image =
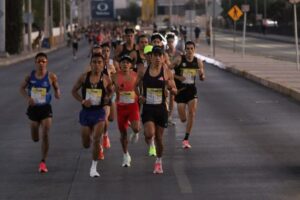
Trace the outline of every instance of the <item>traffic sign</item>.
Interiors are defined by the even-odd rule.
[[[292,4],[296,4],[300,2],[300,0],[290,0],[288,1]]]
[[[239,19],[243,14],[243,13],[240,8],[236,5],[235,5],[228,11],[228,15],[235,21],[239,20]]]

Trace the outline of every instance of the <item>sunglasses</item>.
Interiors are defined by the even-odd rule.
[[[41,64],[47,63],[47,60],[37,60],[37,63],[43,63]]]
[[[103,61],[99,61],[93,60],[92,63],[95,64],[101,64],[102,62]]]

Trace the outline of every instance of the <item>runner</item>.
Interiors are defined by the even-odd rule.
[[[82,109],[79,116],[80,120],[79,120],[82,127],[81,131],[83,147],[85,148],[89,148],[91,143],[91,137],[92,139],[93,150],[92,155],[92,164],[90,170],[90,177],[97,177],[100,175],[97,171],[97,162],[100,156],[100,138],[103,133],[105,124],[105,115],[104,104],[108,102],[109,99],[112,92],[112,87],[111,82],[108,76],[103,73],[105,62],[103,56],[98,54],[92,55],[90,64],[91,66],[91,71],[83,73],[79,78],[73,87],[72,94],[76,100],[82,103]],[[79,94],[80,88],[82,95]]]
[[[137,74],[131,70],[133,60],[127,55],[121,56],[120,63],[121,71],[117,72],[117,73],[113,78],[113,82],[116,88],[117,96],[117,105],[118,125],[121,135],[120,141],[121,141],[123,152],[124,153],[122,167],[131,167],[131,157],[128,151],[128,147],[127,130],[129,126],[129,121],[131,127],[134,132],[134,139],[137,143],[140,124],[138,98],[135,93],[135,83],[137,78]]]
[[[122,45],[117,46],[117,48],[115,52],[115,59],[118,63],[123,55],[130,55],[131,52],[135,50],[136,50],[135,41],[135,32],[133,28],[126,28],[124,32],[125,32],[125,43]],[[115,66],[118,68],[119,68],[119,66]]]
[[[162,164],[163,144],[162,140],[164,128],[167,128],[168,122],[168,114],[166,106],[166,97],[165,90],[166,88],[176,95],[177,90],[173,79],[172,73],[164,63],[163,59],[164,51],[160,46],[154,46],[152,50],[151,62],[144,75],[142,76],[138,75],[137,86],[141,80],[143,83],[143,94],[139,97],[140,101],[144,103],[143,107],[142,116],[142,121],[144,125],[145,136],[147,141],[149,141],[153,138],[155,138],[155,143],[157,155],[157,158],[155,162],[154,169],[153,173],[163,173]]]
[[[195,43],[191,41],[187,41],[185,44],[185,48],[186,54],[178,57],[177,57],[171,67],[175,69],[175,80],[176,86],[178,90],[178,94],[175,96],[175,100],[177,103],[178,112],[181,122],[187,122],[186,127],[186,131],[185,136],[182,143],[182,148],[191,148],[189,141],[189,137],[191,132],[194,120],[197,107],[197,89],[195,83],[197,72],[201,81],[205,80],[204,66],[201,60],[195,57]],[[188,112],[188,119],[186,116],[186,112]]]
[[[176,49],[175,42],[175,34],[171,32],[169,32],[166,34],[167,44],[167,48],[166,52],[169,58],[170,62],[170,63],[174,62],[175,58],[181,55],[183,53]],[[170,95],[172,94],[168,95],[168,111],[169,109],[168,116],[168,121],[169,125],[173,125],[173,126],[177,123],[173,121],[172,112],[173,114],[174,102],[174,95]],[[174,75],[174,70],[172,70],[172,71]]]
[[[41,161],[39,165],[39,172],[44,173],[48,172],[46,164],[46,159],[48,154],[49,148],[49,131],[52,124],[52,108],[50,103],[51,101],[51,95],[50,90],[52,85],[54,90],[54,94],[55,98],[60,99],[60,92],[57,77],[54,73],[48,71],[48,59],[46,54],[41,52],[35,56],[35,68],[30,74],[26,76],[24,81],[22,83],[20,89],[21,94],[25,97],[28,103],[27,114],[30,121],[30,126],[32,139],[34,142],[38,142],[40,136],[39,132],[40,126],[42,129],[42,157]]]
[[[146,58],[144,54],[144,49],[147,44],[148,46],[148,39],[147,35],[143,34],[138,36],[138,50],[132,51],[130,54],[130,56],[133,60],[134,61],[133,66],[133,71],[137,72],[140,67],[144,68],[144,63],[146,62]]]
[[[77,58],[78,45],[80,38],[79,31],[78,33],[77,26],[75,26],[75,29],[72,36],[72,43],[73,55],[73,59],[76,60]]]
[[[109,102],[104,108],[106,112],[106,116],[104,132],[102,139],[102,146],[107,149],[111,147],[110,140],[108,134],[109,121],[113,121],[116,108],[115,101],[115,93],[113,93],[112,97]],[[112,74],[116,73],[115,67],[114,67],[112,58],[111,60],[110,57],[110,53],[111,51],[109,43],[105,43],[101,45],[102,49],[102,54],[105,60],[105,65],[104,72],[110,79],[112,75]]]

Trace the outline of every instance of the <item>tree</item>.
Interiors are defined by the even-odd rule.
[[[23,29],[23,13],[22,9],[23,5],[23,1],[21,0],[14,0],[12,1],[6,1],[6,51],[11,54],[13,54],[20,53],[22,49],[23,39],[22,35]]]
[[[125,15],[120,16],[126,21],[131,21],[129,22],[137,23],[137,19],[140,18],[141,14],[141,8],[136,4],[138,3],[132,2],[131,2],[128,9],[126,9],[126,11]]]

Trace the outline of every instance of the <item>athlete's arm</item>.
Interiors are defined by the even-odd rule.
[[[72,94],[75,99],[83,104],[84,102],[84,100],[79,93],[79,89],[81,88],[83,83],[86,76],[86,73],[85,73],[81,75],[74,85],[72,89]]]
[[[173,74],[171,71],[172,70],[166,69],[165,70],[165,80],[167,80],[166,83],[167,88],[171,93],[175,95],[177,94],[177,90],[176,85],[174,81]]]
[[[169,68],[171,68],[171,64],[169,56],[167,53],[164,53],[164,57],[165,63]]]
[[[206,80],[205,79],[204,65],[202,60],[198,59],[197,60],[199,68],[199,79],[202,81]]]
[[[170,69],[174,69],[175,67],[181,63],[181,55],[180,55],[178,56],[174,59],[174,60],[169,66]]]
[[[28,94],[26,88],[27,88],[30,77],[31,76],[27,75],[22,83],[21,82],[20,91],[21,95],[27,100],[29,105],[32,106],[34,105],[34,101],[33,100]]]
[[[58,79],[56,75],[57,74],[51,73],[49,74],[52,84],[53,89],[54,87],[54,95],[56,99],[59,99],[61,95],[60,89],[59,88]]]

